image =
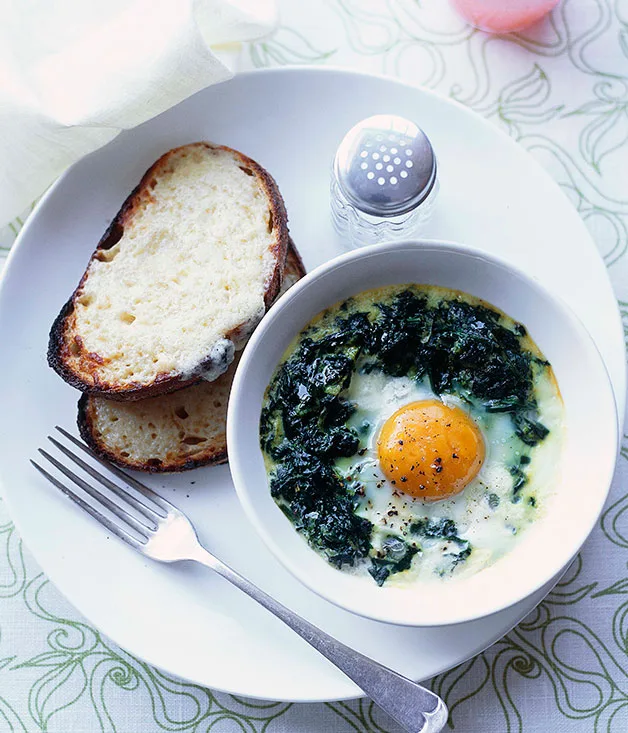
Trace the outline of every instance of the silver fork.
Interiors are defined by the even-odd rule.
[[[45,478],[115,535],[139,552],[159,562],[195,561],[211,568],[279,618],[349,677],[377,704],[409,733],[438,733],[445,725],[448,713],[445,703],[433,692],[341,643],[284,606],[208,552],[200,543],[189,519],[179,510],[136,479],[98,456],[68,432],[57,426],[57,431],[126,484],[126,489],[114,482],[53,437],[47,436],[53,445],[87,474],[112,492],[119,499],[114,501],[42,448],[38,451],[60,472],[116,518],[112,520],[35,462],[30,461]],[[129,512],[125,505],[136,511],[135,515]]]

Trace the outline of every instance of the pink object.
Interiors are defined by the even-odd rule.
[[[461,15],[471,24],[485,31],[496,33],[506,33],[520,30],[538,21],[547,14],[558,4],[559,0],[451,0],[452,4]]]

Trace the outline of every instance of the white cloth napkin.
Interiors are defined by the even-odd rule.
[[[237,43],[268,34],[276,24],[275,0],[50,0],[0,0],[0,226],[22,212],[69,164],[113,139],[122,130],[131,128],[169,108],[200,89],[231,77],[231,72],[209,46]]]

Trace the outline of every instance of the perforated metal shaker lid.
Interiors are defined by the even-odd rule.
[[[377,216],[388,217],[404,214],[420,205],[428,196],[436,180],[436,160],[432,146],[426,135],[415,123],[397,115],[376,115],[363,120],[354,126],[346,135],[338,148],[334,162],[334,172],[341,190],[351,204],[365,213]]]

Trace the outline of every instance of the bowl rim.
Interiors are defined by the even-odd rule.
[[[620,444],[621,424],[613,387],[607,367],[596,344],[581,320],[563,300],[541,284],[536,278],[504,258],[469,245],[446,240],[417,238],[378,244],[357,248],[326,261],[308,273],[273,304],[247,343],[234,377],[228,406],[227,425],[227,441],[230,470],[238,498],[248,519],[269,550],[298,581],[322,598],[335,605],[363,617],[402,626],[423,627],[452,625],[490,616],[510,607],[536,592],[554,579],[558,580],[569,566],[596,525],[608,497],[615,471]],[[378,613],[366,610],[358,604],[343,602],[329,594],[317,583],[303,573],[284,551],[268,530],[249,495],[246,473],[247,457],[240,454],[238,436],[241,429],[237,417],[246,388],[246,377],[249,370],[255,368],[255,354],[258,345],[272,327],[279,314],[288,309],[304,290],[333,270],[364,258],[396,250],[445,252],[473,257],[503,269],[522,280],[533,290],[544,295],[562,315],[570,321],[582,342],[602,368],[603,384],[614,419],[612,449],[607,456],[608,466],[600,482],[605,488],[600,491],[595,511],[590,515],[586,530],[572,549],[567,561],[560,564],[544,564],[545,571],[536,575],[533,586],[516,593],[505,594],[499,602],[483,612],[449,615],[444,620],[434,619],[418,620],[396,612]],[[282,354],[278,353],[274,364],[278,364]]]

